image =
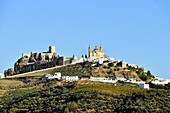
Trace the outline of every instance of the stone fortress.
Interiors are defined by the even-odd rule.
[[[29,58],[27,59],[31,58],[35,58],[33,60],[34,63],[37,59],[43,60],[41,61],[48,60],[52,60],[53,58],[58,56],[56,50],[55,51],[55,46],[50,46],[49,49],[49,51],[45,52],[38,53],[40,52],[32,53],[33,52],[29,53],[24,53],[22,54],[22,58]]]
[[[32,53],[34,52],[27,53],[23,53],[21,58],[17,60],[19,61],[15,62],[14,67],[14,71],[18,73],[21,73],[30,71],[31,69],[33,70],[42,69],[40,68],[45,68],[49,67],[53,65],[53,66],[57,65],[59,56],[58,55],[55,49],[55,46],[50,46],[48,51],[46,52],[38,52]]]

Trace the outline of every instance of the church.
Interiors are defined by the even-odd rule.
[[[104,58],[105,56],[102,45],[100,45],[99,49],[96,45],[95,48],[96,49],[92,50],[91,46],[89,46],[88,51],[89,56],[88,54],[89,58]]]

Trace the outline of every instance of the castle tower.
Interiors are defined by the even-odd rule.
[[[101,44],[100,47],[100,51],[103,51],[103,48]]]
[[[55,46],[50,46],[49,49],[49,53],[56,53]]]
[[[91,51],[92,51],[91,46],[92,45],[89,45],[88,50]]]
[[[89,55],[87,56],[92,57],[92,49],[90,45],[89,45],[88,49],[88,53]]]

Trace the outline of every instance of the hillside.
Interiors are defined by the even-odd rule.
[[[13,78],[26,77],[37,76],[42,77],[46,74],[54,74],[56,72],[62,72],[60,73],[64,76],[79,76],[81,78],[83,76],[87,76],[104,77],[109,77],[115,79],[116,77],[120,77],[128,79],[130,79],[132,78],[136,80],[141,80],[141,79],[145,81],[151,79],[152,75],[150,73],[146,72],[145,73],[143,68],[131,68],[133,67],[122,68],[118,66],[113,64],[114,63],[105,63],[101,65],[92,66],[92,63],[88,62],[83,62],[85,63],[80,63],[63,66],[59,66],[51,68],[43,69],[44,70],[39,70],[31,72],[21,74],[17,75],[9,76],[6,78]]]
[[[109,84],[94,83],[77,85],[74,83],[67,83],[59,86],[55,84],[57,81],[53,81],[50,86],[46,85],[40,88],[38,87],[23,89],[25,90],[18,89],[14,91],[10,92],[5,96],[1,98],[0,105],[0,112],[5,113],[9,112],[13,113],[36,112],[34,113],[46,112],[50,113],[51,112],[63,113],[76,112],[88,112],[92,113],[97,112],[130,112],[128,113],[135,112],[145,113],[148,112],[170,112],[170,91],[162,90],[145,90],[129,86],[116,86]]]

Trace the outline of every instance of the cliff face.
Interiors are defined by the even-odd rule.
[[[92,68],[91,72],[93,76],[104,77],[114,77],[112,78],[120,77],[128,79],[133,78],[137,80],[141,80],[137,73],[135,71],[123,70],[124,69],[117,70],[117,68],[110,68],[98,67],[93,69]]]

